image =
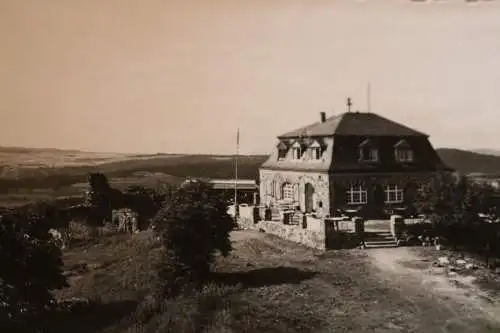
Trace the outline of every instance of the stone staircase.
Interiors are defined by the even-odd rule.
[[[376,231],[372,232],[365,232],[365,248],[369,249],[370,248],[390,248],[398,246],[396,239],[392,235],[390,231]]]

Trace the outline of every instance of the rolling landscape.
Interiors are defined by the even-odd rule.
[[[91,172],[102,172],[107,176],[114,187],[122,189],[132,185],[138,185],[155,188],[164,183],[178,183],[189,177],[224,178],[234,178],[234,165],[233,156],[223,155],[145,154],[97,153],[74,150],[44,149],[12,147],[0,147],[0,205],[5,206],[19,205],[39,200],[48,200],[64,197],[79,197],[87,188],[87,175]],[[475,173],[495,177],[500,173],[500,156],[450,148],[441,148],[436,150],[445,163],[459,172],[465,174]],[[239,178],[257,179],[258,169],[267,155],[241,155],[239,159]]]

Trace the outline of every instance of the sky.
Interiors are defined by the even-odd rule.
[[[371,111],[429,134],[434,147],[500,149],[500,143],[496,140],[500,127],[500,1],[430,0],[422,3],[408,0],[156,0],[0,0],[0,145],[78,149],[90,151],[144,153],[234,153],[236,130],[240,128],[240,152],[245,153],[267,153],[273,148],[277,135],[319,120],[321,110],[332,116],[346,111],[345,99],[351,96],[354,110],[367,111],[367,86],[370,82]]]

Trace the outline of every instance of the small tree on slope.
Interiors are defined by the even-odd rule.
[[[211,264],[215,259],[216,251],[220,252],[223,256],[227,256],[232,249],[229,234],[234,227],[234,221],[227,213],[227,207],[224,200],[212,190],[211,185],[201,182],[195,182],[173,190],[167,197],[163,207],[158,213],[154,222],[163,244],[164,257],[159,272],[163,291],[166,296],[174,296],[188,285],[198,285],[207,279]]]

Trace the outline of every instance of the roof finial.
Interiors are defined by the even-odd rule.
[[[352,102],[350,97],[347,97],[347,111],[350,112],[351,112]]]

